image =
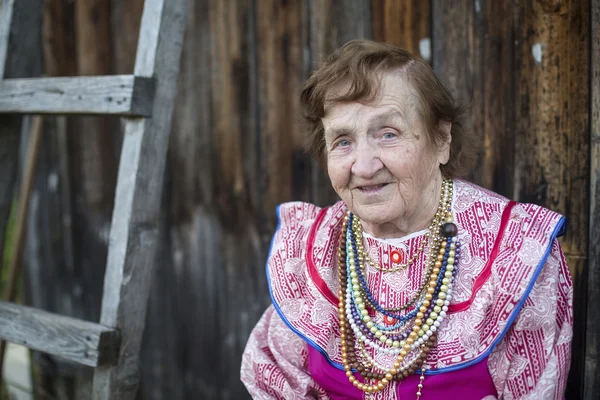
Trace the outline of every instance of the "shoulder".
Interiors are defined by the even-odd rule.
[[[277,208],[278,225],[274,235],[271,247],[272,251],[283,247],[287,249],[286,253],[288,257],[293,255],[300,256],[299,252],[302,253],[305,248],[306,243],[315,239],[317,235],[329,235],[334,227],[340,224],[344,216],[346,208],[344,203],[340,201],[329,207],[322,208],[313,204],[305,202],[290,202],[281,204]]]
[[[296,201],[298,202],[289,202],[283,203],[278,206],[276,211],[278,220],[278,225],[277,230],[284,229],[291,229],[304,226],[313,222],[322,209],[322,208],[310,203]]]
[[[537,237],[545,242],[552,236],[560,236],[565,233],[566,221],[562,215],[539,205],[512,201],[504,196],[466,181],[458,180],[456,184],[456,197],[454,203],[454,207],[457,213],[465,214],[461,218],[479,221],[499,228],[503,224],[505,229],[509,229],[514,234],[517,227],[518,236],[530,236]],[[542,236],[547,237],[544,241]]]

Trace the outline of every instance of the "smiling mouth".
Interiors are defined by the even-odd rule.
[[[382,188],[387,185],[387,183],[382,183],[382,184],[363,186],[359,186],[356,188],[362,192],[373,192],[378,190]]]

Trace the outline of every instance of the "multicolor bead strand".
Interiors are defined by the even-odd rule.
[[[404,315],[392,313],[381,306],[370,292],[365,277],[367,261],[362,243],[362,228],[359,221],[349,212],[343,223],[338,252],[340,337],[342,362],[349,381],[360,390],[369,393],[381,391],[392,381],[399,381],[416,372],[421,372],[421,377],[416,397],[420,398],[428,353],[437,343],[437,331],[445,317],[451,299],[453,282],[460,253],[460,245],[457,241],[457,228],[453,223],[451,214],[452,184],[451,180],[445,180],[438,210],[430,227],[434,225],[437,231],[429,231],[427,269],[424,274],[422,287],[414,297],[415,309]],[[400,321],[391,328],[381,326],[370,318],[367,308],[370,304],[384,315],[391,314]],[[397,357],[390,369],[381,365],[370,355],[369,348],[376,352],[383,352]],[[355,370],[366,380],[362,382],[354,376]],[[401,311],[411,307],[403,305]]]

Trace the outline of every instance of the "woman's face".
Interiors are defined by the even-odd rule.
[[[437,208],[438,198],[442,178],[439,165],[448,162],[450,134],[448,125],[448,142],[438,147],[431,143],[417,113],[418,98],[402,72],[393,72],[382,75],[380,95],[370,104],[352,103],[332,103],[327,109],[323,122],[325,133],[328,172],[333,188],[347,205],[362,221],[366,230],[377,235],[377,230],[383,230],[380,236],[402,235],[421,224],[420,219],[430,218],[430,207]],[[390,227],[396,227],[398,232],[390,232]],[[410,230],[403,232],[404,227]]]

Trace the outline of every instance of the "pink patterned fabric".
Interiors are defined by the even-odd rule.
[[[572,335],[572,285],[564,258],[556,237],[563,224],[562,217],[544,208],[529,204],[517,204],[504,215],[506,228],[492,264],[487,264],[495,244],[508,200],[498,195],[463,181],[455,181],[453,204],[454,219],[459,229],[459,239],[463,245],[451,306],[467,303],[448,316],[438,331],[438,343],[428,357],[429,375],[439,375],[440,382],[452,382],[451,371],[478,366],[487,359],[487,368],[498,395],[506,399],[559,399],[563,395],[570,358],[570,343]],[[273,302],[251,335],[243,359],[241,377],[253,397],[258,399],[331,398],[317,377],[309,372],[307,343],[323,355],[323,359],[336,368],[340,368],[338,307],[318,286],[319,282],[326,285],[331,293],[338,295],[338,285],[335,258],[342,219],[347,208],[341,202],[322,212],[314,205],[303,203],[288,203],[279,208],[280,225],[274,237],[268,264],[268,274]],[[398,306],[413,295],[421,284],[424,256],[410,268],[400,273],[385,274],[369,267],[367,271],[368,286],[385,308]],[[423,236],[418,233],[392,244],[368,237],[365,244],[371,258],[385,265],[392,250],[414,254]],[[374,398],[398,399],[397,386],[394,382]],[[385,355],[376,355],[375,360],[384,365],[391,364]],[[486,270],[492,271],[487,279],[482,280]],[[375,318],[379,323],[384,316],[377,314]],[[427,377],[423,393],[427,392]]]

